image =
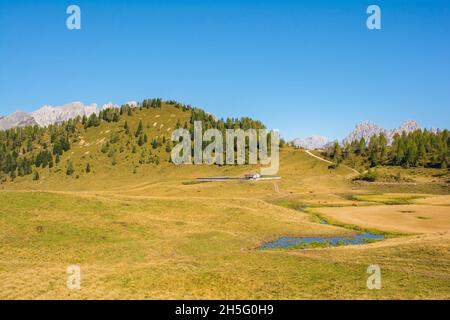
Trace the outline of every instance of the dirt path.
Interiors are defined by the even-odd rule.
[[[320,157],[316,155],[315,155],[308,150],[305,150],[306,153],[311,156],[324,162],[331,164],[332,164],[334,163],[330,161]]]
[[[279,187],[277,183],[274,183],[274,188],[275,192],[279,194],[280,192]]]
[[[327,163],[329,164],[333,164],[334,163],[330,161],[320,157],[312,153],[308,150],[305,150],[306,153],[311,156],[317,159]],[[350,170],[356,174],[360,174],[360,172],[359,172],[353,168],[345,165],[343,166]]]
[[[284,191],[283,192],[280,188],[278,184],[279,183],[274,182],[273,184],[275,193],[282,195],[289,195],[289,192]]]

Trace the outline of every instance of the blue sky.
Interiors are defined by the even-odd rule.
[[[45,104],[59,105],[73,101],[102,104],[111,101],[116,103],[153,97],[172,99],[204,108],[220,117],[233,116],[250,116],[264,121],[269,127],[279,129],[285,138],[303,137],[313,134],[321,134],[333,138],[342,138],[360,121],[369,120],[386,127],[395,127],[405,120],[414,118],[424,127],[450,127],[450,1],[405,0],[375,1],[243,1],[40,1],[0,0],[0,114],[5,115],[17,110],[31,111]],[[366,28],[366,8],[371,4],[379,5],[382,12],[382,30],[372,31]],[[66,8],[71,4],[80,5],[82,29],[70,31],[66,27]]]

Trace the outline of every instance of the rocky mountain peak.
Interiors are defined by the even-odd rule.
[[[329,142],[327,138],[319,135],[313,135],[315,136],[308,137],[304,139],[297,138],[292,141],[293,145],[297,147],[302,148],[309,150],[322,149]]]
[[[407,120],[396,130],[399,132],[412,132],[420,128],[419,124],[416,121],[412,120]]]
[[[397,128],[393,129],[387,129],[380,127],[380,126],[369,121],[363,121],[356,125],[352,132],[351,132],[343,139],[342,144],[350,143],[355,140],[358,141],[363,137],[368,144],[372,135],[377,135],[384,133],[387,139],[388,144],[391,144],[396,133],[400,134],[404,132],[407,134],[421,128],[415,120],[407,120]],[[291,141],[294,146],[310,150],[319,149],[324,149],[331,145],[334,142],[330,142],[326,137],[316,135],[303,139],[298,138]]]
[[[367,121],[362,122],[356,126],[354,130],[343,140],[343,143],[350,143],[355,140],[359,140],[364,137],[365,141],[368,143],[373,135],[378,135],[382,133],[386,136],[388,144],[392,143],[394,135],[398,132],[400,134],[404,132],[407,134],[421,128],[415,120],[409,120],[404,122],[401,126],[395,129],[386,129],[379,126],[371,123]]]
[[[54,106],[46,105],[36,111],[31,113],[31,115],[39,125],[44,127],[54,123],[58,123],[74,118],[78,116],[89,116],[94,113],[98,114],[100,110],[96,104],[85,105],[81,102],[77,101],[61,106]]]
[[[16,127],[21,127],[31,125],[36,125],[38,124],[32,116],[28,113],[20,111],[17,111],[6,117],[4,117],[0,118],[0,130],[5,130],[10,129]]]

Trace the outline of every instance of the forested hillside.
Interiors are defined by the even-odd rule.
[[[325,151],[324,155],[332,159],[337,164],[343,162],[348,165],[355,167],[363,167],[367,168],[381,165],[409,167],[418,167],[447,168],[450,160],[450,137],[448,129],[435,131],[423,130],[418,129],[408,134],[404,133],[394,135],[392,145],[388,146],[386,136],[382,133],[378,135],[373,135],[368,143],[363,137],[358,141],[356,140],[351,143],[347,143],[342,147],[339,143],[335,143],[332,147]]]
[[[80,173],[89,174],[95,166],[102,166],[106,164],[114,166],[120,161],[129,163],[130,170],[136,171],[137,167],[143,165],[159,165],[162,161],[170,163],[170,153],[174,143],[171,139],[171,134],[174,129],[183,127],[193,133],[193,121],[202,121],[204,130],[211,128],[217,128],[225,135],[225,129],[234,129],[265,128],[261,122],[246,117],[236,118],[218,119],[201,109],[182,104],[175,101],[163,101],[159,99],[146,99],[136,106],[123,105],[119,108],[110,108],[102,110],[99,114],[93,114],[89,117],[79,117],[43,128],[36,125],[0,131],[0,181],[14,180],[17,176],[21,177],[31,175],[33,180],[39,180],[42,169],[46,169],[49,174],[56,173],[78,177]],[[89,141],[86,137],[90,137],[93,141]]]

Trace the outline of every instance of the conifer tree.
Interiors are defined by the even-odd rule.
[[[74,173],[74,169],[73,164],[71,160],[68,160],[67,162],[66,175],[70,176],[71,175]]]
[[[143,127],[142,120],[140,120],[136,131],[135,133],[135,137],[139,137],[141,134],[143,130]]]

